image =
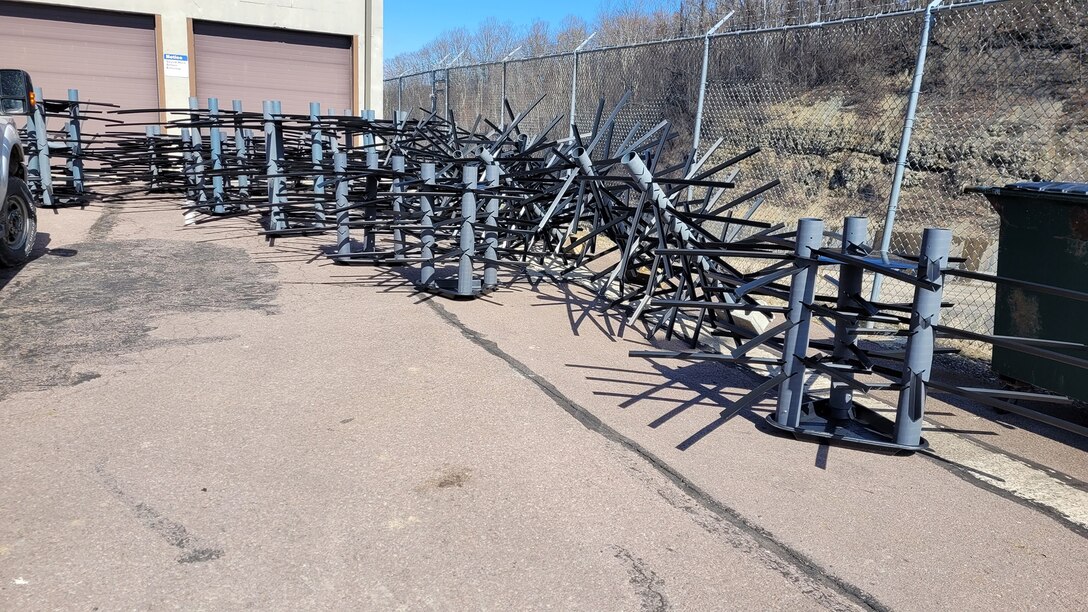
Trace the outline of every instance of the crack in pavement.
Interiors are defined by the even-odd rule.
[[[183,564],[211,561],[222,557],[225,553],[221,549],[204,546],[198,538],[190,533],[184,525],[168,518],[149,505],[131,497],[123,490],[115,477],[107,472],[100,463],[94,469],[104,487],[116,498],[132,511],[145,526],[184,553],[176,562]]]
[[[627,562],[631,585],[635,585],[641,602],[641,611],[646,612],[664,612],[671,609],[669,602],[663,591],[664,581],[640,558],[635,556],[628,550],[619,546],[615,546],[615,558]]]
[[[671,482],[705,511],[731,526],[733,533],[726,535],[731,545],[755,556],[763,566],[780,574],[821,605],[836,611],[860,608],[875,611],[886,611],[890,608],[862,589],[828,572],[804,554],[777,540],[770,532],[750,522],[734,509],[727,506],[686,478],[678,471],[652,452],[605,423],[597,416],[562,393],[556,386],[476,331],[467,326],[455,315],[434,300],[429,300],[425,303],[441,318],[457,330],[468,340],[506,363],[516,372],[534,384],[564,410],[587,428],[639,457]]]

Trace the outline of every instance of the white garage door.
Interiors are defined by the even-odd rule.
[[[263,100],[280,100],[284,114],[308,114],[310,102],[321,102],[323,114],[330,107],[338,112],[353,108],[352,50],[350,37],[311,33],[279,29],[259,28],[198,21],[193,23],[197,96],[203,101],[210,97],[219,98],[221,107],[230,109],[230,100],[242,99],[244,111],[260,112]]]

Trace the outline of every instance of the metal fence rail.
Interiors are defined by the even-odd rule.
[[[880,14],[844,13],[828,16],[809,10],[787,15],[736,14],[704,36],[438,70],[386,80],[386,112],[450,109],[458,122],[472,122],[478,114],[495,120],[503,99],[522,109],[544,92],[549,95],[524,125],[528,132],[546,125],[557,115],[565,115],[557,130],[567,130],[568,117],[581,126],[592,124],[601,97],[611,105],[630,89],[634,101],[616,121],[617,141],[637,126],[644,130],[667,118],[680,133],[679,147],[701,151],[721,137],[723,157],[758,145],[765,153],[736,180],[742,187],[780,178],[784,185],[769,196],[757,217],[776,223],[807,215],[830,218],[853,213],[893,222],[873,224],[873,243],[886,239],[890,251],[917,252],[920,229],[938,225],[954,230],[953,256],[967,257],[970,269],[992,274],[996,268],[998,218],[982,196],[962,192],[965,187],[1031,180],[1088,181],[1088,35],[1088,14],[1082,0],[937,0],[877,3]],[[949,324],[984,334],[993,331],[994,287],[965,278],[950,278],[944,297],[958,306],[944,314]],[[879,296],[886,301],[910,301],[912,287],[886,280]]]

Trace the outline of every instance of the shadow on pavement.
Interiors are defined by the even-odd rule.
[[[46,255],[61,257],[70,257],[76,255],[78,251],[71,249],[49,249],[48,246],[51,240],[50,234],[46,232],[38,232],[36,236],[34,247],[27,261],[22,265],[10,268],[0,268],[0,289],[2,289],[11,281],[29,264]]]

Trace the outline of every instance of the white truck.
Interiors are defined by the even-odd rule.
[[[24,70],[0,69],[0,267],[12,267],[25,263],[33,249],[37,231],[36,209],[33,196],[27,184],[28,179],[25,154],[15,117],[30,115],[34,110],[36,102],[30,77]]]

